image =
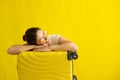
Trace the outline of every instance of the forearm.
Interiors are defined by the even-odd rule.
[[[34,48],[34,45],[15,45],[13,46],[9,48],[8,49],[7,51],[9,54],[13,54],[14,55],[24,51],[26,51]]]
[[[68,50],[73,52],[77,50],[78,48],[73,42],[69,42],[67,43],[66,43],[58,45],[51,45],[50,48],[52,50]]]

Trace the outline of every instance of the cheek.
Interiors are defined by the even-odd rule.
[[[37,45],[40,44],[40,41],[38,40],[36,41]]]
[[[37,40],[37,44],[40,45],[42,45],[46,43],[46,40],[44,39],[40,39],[42,40]]]

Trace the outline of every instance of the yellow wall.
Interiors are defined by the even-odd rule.
[[[57,33],[62,35],[68,39],[69,39],[75,42],[79,47],[78,54],[79,52],[79,58],[75,63],[75,71],[78,76],[78,80],[120,80],[120,76],[119,78],[120,72],[120,27],[119,29],[120,23],[120,1],[118,0],[0,0],[0,54],[0,80],[17,80],[16,63],[16,56],[14,56],[8,55],[6,51],[8,47],[9,47],[13,44],[21,44],[23,43],[22,39],[22,35],[23,35],[26,29],[32,26],[38,26],[46,30],[51,34],[52,33]]]

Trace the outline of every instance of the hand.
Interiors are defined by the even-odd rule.
[[[46,47],[34,48],[33,51],[42,52],[47,52],[51,51],[50,46],[46,46]]]

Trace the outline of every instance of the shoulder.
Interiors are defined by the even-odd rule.
[[[56,34],[52,34],[48,36],[49,40],[51,40],[51,44],[54,45],[59,44],[59,40],[61,36],[62,35]]]
[[[51,40],[60,40],[58,39],[62,36],[58,34],[52,34],[47,37]]]
[[[48,36],[50,37],[49,38],[52,42],[53,43],[61,44],[69,42],[72,42],[70,41],[64,37],[58,34],[52,34]]]
[[[62,36],[59,38],[59,44],[63,44],[66,43],[71,42],[71,41]]]
[[[62,35],[56,34],[52,34],[48,36],[49,38],[54,37],[60,37]]]

